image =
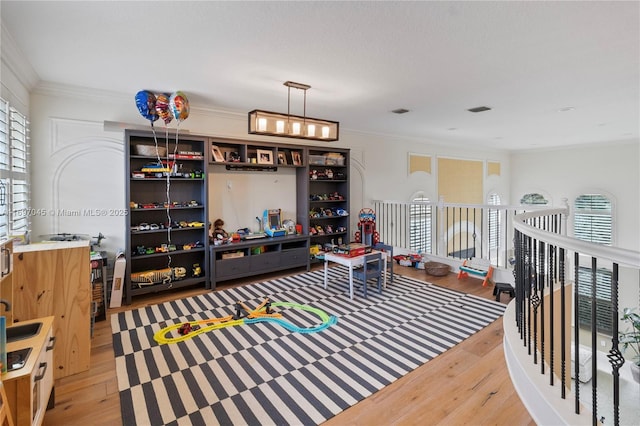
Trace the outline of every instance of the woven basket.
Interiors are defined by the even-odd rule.
[[[425,272],[429,275],[434,276],[446,276],[450,271],[449,265],[443,263],[431,261],[424,264],[425,268]]]
[[[155,157],[158,156],[162,157],[166,156],[166,151],[167,153],[166,147],[158,146],[156,151],[156,146],[152,145],[134,145],[134,150],[137,155],[147,156],[151,156]]]

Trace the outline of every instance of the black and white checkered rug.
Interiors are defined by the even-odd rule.
[[[124,312],[111,316],[118,383],[124,425],[192,424],[197,425],[317,425],[367,397],[470,336],[502,315],[505,308],[503,304],[454,291],[421,281],[399,276],[379,294],[371,288],[366,300],[356,291],[353,300],[349,300],[344,268],[330,268],[330,286],[323,290],[323,271],[315,271],[211,293]],[[159,345],[153,338],[156,331],[174,324],[235,314],[234,303],[240,301],[253,308],[259,305],[266,296],[275,302],[290,302],[312,306],[338,318],[337,323],[317,333],[294,333],[274,323],[245,324],[213,330],[179,343]],[[319,319],[300,310],[282,312],[286,319],[301,327],[318,326]]]

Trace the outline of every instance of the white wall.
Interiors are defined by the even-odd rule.
[[[511,198],[517,202],[524,194],[531,192],[541,192],[550,196],[554,205],[561,205],[561,200],[565,197],[572,208],[576,196],[588,193],[600,193],[609,196],[613,203],[614,225],[614,244],[620,247],[640,251],[640,142],[612,142],[604,144],[575,147],[560,149],[529,151],[512,153],[510,160],[512,170],[516,171],[511,175]]]
[[[230,172],[219,166],[209,173],[209,218],[212,223],[218,218],[222,218],[225,223],[225,230],[231,232],[239,228],[248,228],[252,231],[259,231],[260,227],[256,217],[262,219],[264,209],[281,209],[281,220],[291,219],[296,222],[296,174],[294,168],[281,168],[276,172],[251,171],[245,172]]]
[[[37,81],[37,77],[20,52],[16,47],[12,37],[8,32],[5,27],[0,27],[0,47],[1,51],[0,72],[0,96],[11,104],[24,115],[29,115],[29,88]]]

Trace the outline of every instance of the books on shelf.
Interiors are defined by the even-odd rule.
[[[202,152],[192,151],[179,151],[175,153],[176,154],[170,153],[167,158],[174,159],[186,159],[203,160],[204,158],[203,154]]]

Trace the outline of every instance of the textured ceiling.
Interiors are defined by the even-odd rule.
[[[192,105],[246,112],[255,108],[286,112],[288,94],[282,83],[288,79],[313,86],[307,93],[307,115],[339,121],[343,129],[409,137],[429,142],[490,147],[512,150],[638,139],[640,124],[640,15],[639,2],[280,2],[174,1],[115,2],[1,1],[2,24],[41,80],[133,94],[142,89],[169,92],[183,90]],[[302,95],[292,91],[292,113],[302,114]],[[474,114],[465,110],[485,104],[493,110]],[[401,115],[389,112],[399,107],[411,112]]]

